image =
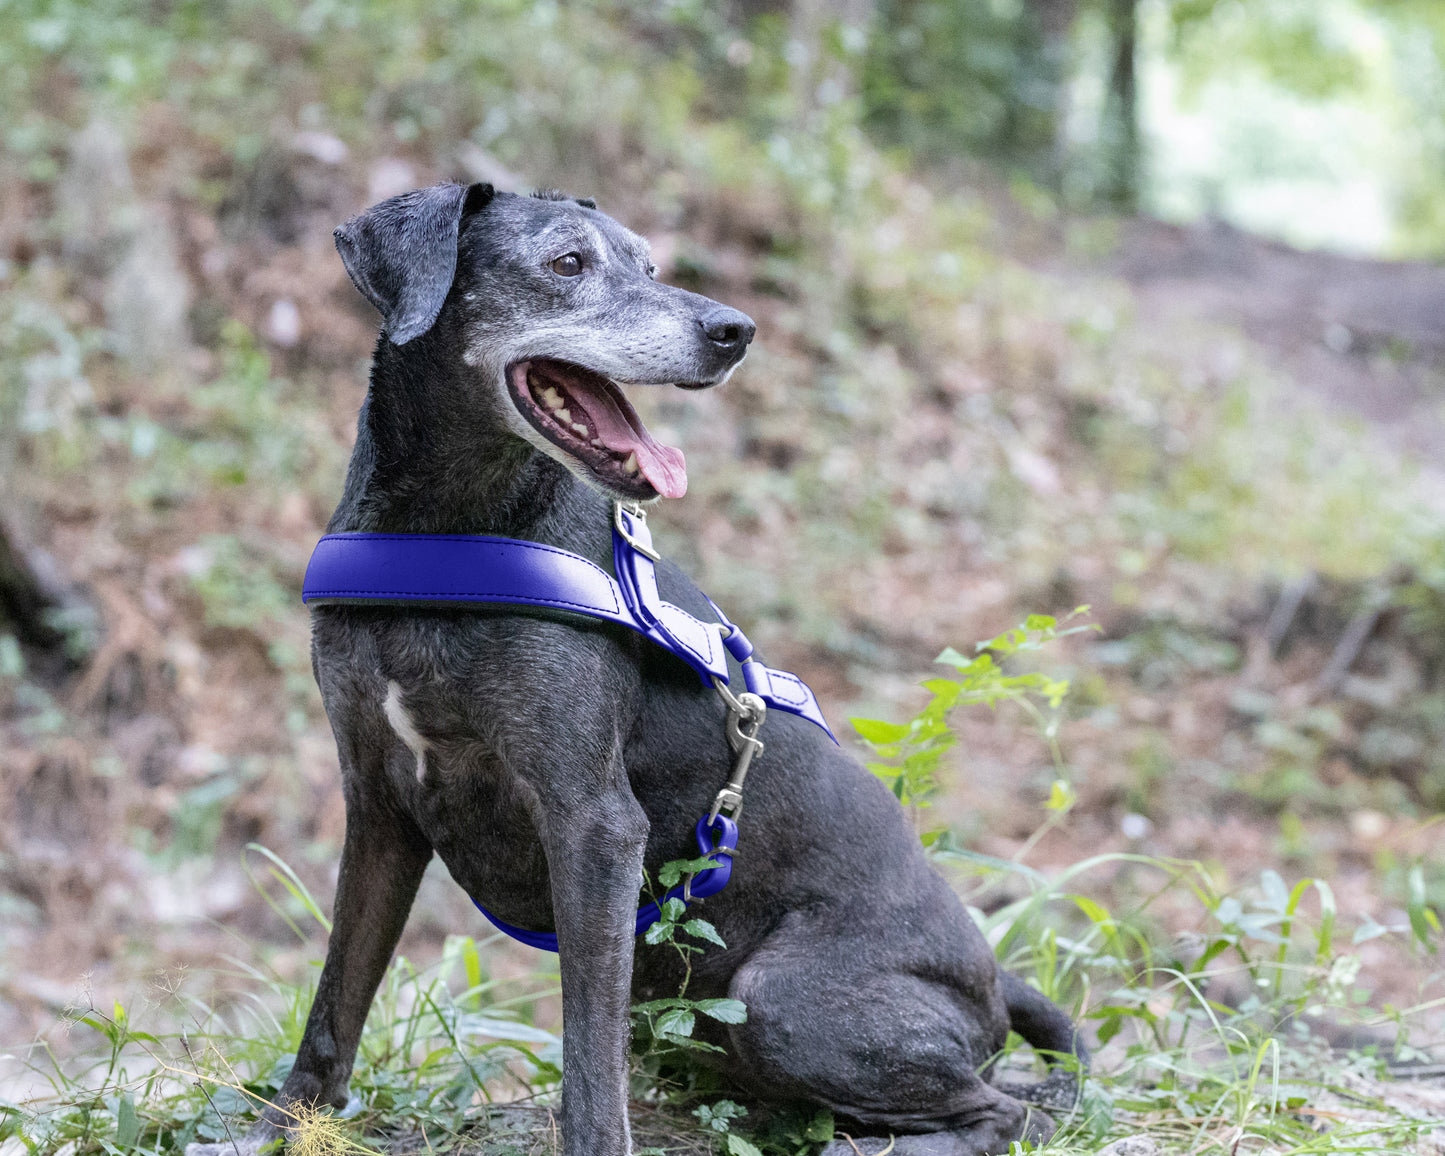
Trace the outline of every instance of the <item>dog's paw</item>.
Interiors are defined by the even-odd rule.
[[[819,1156],[876,1156],[895,1147],[891,1138],[861,1137],[856,1140],[850,1137],[841,1137],[833,1140],[823,1148]]]
[[[1041,1147],[1053,1138],[1057,1130],[1057,1125],[1052,1117],[1035,1107],[1026,1105],[1026,1114],[1022,1138],[1035,1147]]]

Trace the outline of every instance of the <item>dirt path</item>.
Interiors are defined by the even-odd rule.
[[[1224,323],[1245,333],[1258,345],[1267,362],[1309,394],[1368,423],[1394,448],[1433,470],[1445,462],[1445,266],[1368,260],[1292,249],[1216,223],[1184,228],[1141,219],[1127,224],[1105,269],[1126,279],[1136,290],[1141,322],[1167,331],[1189,322]]]

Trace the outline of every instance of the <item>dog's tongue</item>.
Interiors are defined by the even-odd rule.
[[[584,408],[598,437],[608,448],[621,453],[634,452],[640,472],[663,497],[680,498],[686,493],[687,481],[684,455],[680,449],[662,444],[653,437],[630,405],[615,388],[608,386],[579,390],[575,383],[568,386],[574,400]]]

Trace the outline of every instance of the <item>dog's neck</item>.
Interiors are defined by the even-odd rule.
[[[428,356],[425,337],[400,350],[382,336],[377,345],[368,395],[363,405],[343,497],[327,528],[328,532],[358,532],[495,535],[565,544],[591,523],[606,527],[610,518],[606,499],[576,478],[566,468],[508,430],[495,409],[496,395],[480,396],[476,382],[464,379],[465,368]]]

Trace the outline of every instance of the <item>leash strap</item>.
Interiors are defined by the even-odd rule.
[[[643,517],[618,505],[613,525],[615,578],[585,558],[551,546],[521,540],[480,536],[349,533],[324,535],[313,552],[303,584],[303,600],[308,604],[515,604],[596,618],[632,629],[689,664],[708,685],[728,684],[728,653],[741,663],[746,688],[773,708],[813,722],[837,743],[812,692],[795,674],[767,667],[754,658],[752,643],[715,607],[721,623],[705,623],[659,596],[650,535]]]

